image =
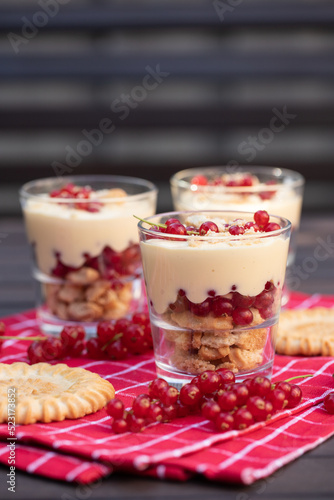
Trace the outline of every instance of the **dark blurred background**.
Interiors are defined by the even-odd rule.
[[[160,187],[159,210],[171,208],[168,180],[173,173],[187,167],[230,163],[272,165],[298,170],[307,178],[304,211],[334,211],[334,2],[318,0],[192,0],[165,1],[41,0],[0,0],[0,215],[19,215],[17,188],[26,180],[63,174],[107,173],[137,176],[155,181]]]

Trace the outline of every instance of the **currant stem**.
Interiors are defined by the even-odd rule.
[[[123,333],[119,333],[117,334],[111,339],[106,342],[101,349],[103,352],[110,344],[119,339],[123,336]]]
[[[0,336],[0,340],[12,340],[12,339],[28,341],[38,341],[45,340],[49,337],[34,336],[36,337],[28,337],[10,336]]]
[[[135,218],[139,220],[152,226],[155,226],[160,227],[165,229],[166,227],[167,229],[167,225],[165,224],[154,223],[141,218],[135,215],[133,215]]]
[[[313,377],[313,374],[309,374],[307,375],[303,375],[295,376],[285,380],[285,382],[289,382],[295,379],[302,378]]]

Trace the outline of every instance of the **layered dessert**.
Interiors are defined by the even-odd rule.
[[[120,318],[128,313],[133,299],[134,283],[141,276],[141,260],[136,223],[133,217],[134,212],[146,217],[155,213],[156,192],[147,193],[143,196],[128,194],[125,189],[117,187],[106,189],[93,189],[90,185],[79,186],[72,183],[64,183],[59,188],[27,197],[24,201],[23,208],[28,238],[33,250],[35,267],[34,274],[36,278],[42,285],[46,308],[50,314],[63,321],[89,322]]]
[[[298,228],[299,224],[302,204],[302,194],[303,178],[296,173],[298,181],[296,189],[296,183],[293,179],[287,182],[285,174],[276,176],[262,173],[259,168],[254,172],[245,170],[228,173],[223,170],[200,169],[202,173],[191,173],[192,169],[188,171],[189,175],[182,177],[181,172],[172,178],[171,183],[175,210],[210,210],[223,209],[249,211],[256,211],[260,208],[268,212],[289,219],[293,228]]]
[[[254,214],[214,212],[208,213],[184,213],[164,219],[151,218],[149,229],[143,221],[140,226],[142,259],[147,293],[150,303],[150,310],[157,368],[166,371],[195,375],[205,370],[228,368],[239,374],[255,371],[264,366],[271,368],[274,353],[273,340],[279,312],[289,244],[290,224],[284,219],[269,216],[267,212],[261,210]]]

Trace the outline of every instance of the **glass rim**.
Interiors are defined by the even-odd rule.
[[[171,176],[170,181],[171,186],[181,188],[192,190],[190,186],[197,186],[193,191],[216,192],[219,190],[226,192],[245,192],[249,193],[261,191],[274,191],[281,188],[279,187],[283,184],[269,185],[239,186],[226,186],[220,185],[216,186],[212,185],[193,185],[183,177],[199,174],[205,175],[205,172],[216,173],[221,175],[224,173],[252,173],[250,174],[263,173],[272,176],[272,179],[288,178],[292,180],[288,185],[295,188],[304,186],[305,182],[303,175],[296,171],[284,168],[272,166],[266,166],[241,164],[236,167],[236,172],[228,172],[229,165],[217,165],[198,167],[194,167],[182,170],[177,172]],[[239,168],[241,172],[237,172]]]
[[[188,211],[175,211],[156,214],[146,218],[145,220],[139,220],[138,225],[138,229],[140,233],[151,235],[152,231],[156,234],[160,236],[160,239],[170,239],[172,238],[180,241],[196,239],[196,241],[239,241],[237,240],[244,241],[248,239],[252,240],[256,239],[280,236],[282,234],[291,232],[292,223],[289,220],[281,216],[269,214],[270,218],[275,218],[275,221],[269,221],[272,222],[281,222],[285,225],[278,230],[267,232],[257,232],[253,234],[241,235],[230,235],[219,233],[215,233],[212,235],[206,235],[202,236],[198,235],[179,235],[164,233],[143,227],[146,221],[151,221],[156,218],[170,218],[179,215],[197,215],[214,214],[221,215],[228,214],[245,215],[253,221],[254,212],[239,211],[231,210],[190,210]]]
[[[126,198],[124,197],[101,197],[84,199],[82,198],[71,198],[53,197],[43,198],[43,202],[54,203],[76,203],[76,204],[99,201],[107,204],[131,201],[137,200],[148,195],[154,194],[158,194],[158,188],[153,182],[140,178],[128,176],[108,175],[80,175],[76,176],[49,177],[32,180],[26,183],[19,189],[19,194],[21,199],[34,199],[41,200],[41,195],[47,194],[53,189],[59,189],[61,185],[58,188],[52,184],[63,181],[66,183],[87,182],[87,184],[98,181],[103,182],[110,182],[141,186],[147,188],[147,190],[136,194],[127,194]],[[40,186],[41,188],[44,186],[50,188],[45,190],[45,193],[30,193],[29,189]]]

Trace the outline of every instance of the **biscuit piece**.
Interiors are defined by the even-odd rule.
[[[252,350],[257,350],[265,347],[267,336],[267,328],[261,329],[247,330],[240,333],[235,333],[235,345],[243,349]]]
[[[254,368],[262,362],[262,349],[250,351],[236,347],[230,347],[229,357],[230,361],[235,365],[238,370],[248,370]]]
[[[82,368],[71,368],[64,364],[51,365],[47,363],[39,363],[32,365],[21,362],[17,362],[10,365],[0,363],[0,423],[8,422],[8,399],[15,399],[15,424],[32,424],[38,421],[47,423],[53,421],[61,421],[67,418],[75,419],[94,412],[104,407],[110,400],[114,398],[115,392],[112,384],[98,375]]]
[[[308,356],[317,355],[330,356],[334,356],[334,309],[319,307],[305,310],[289,310],[282,312],[279,320],[276,347],[276,352],[281,354],[292,355],[296,355],[300,354]]]
[[[189,311],[185,311],[180,313],[171,313],[171,319],[182,328],[187,328],[192,330],[204,332],[205,331],[228,330],[233,330],[233,321],[231,316],[223,316],[219,317],[207,316],[203,317],[195,315]]]

